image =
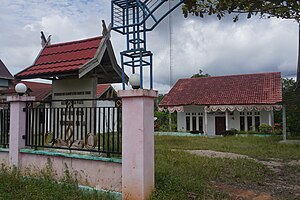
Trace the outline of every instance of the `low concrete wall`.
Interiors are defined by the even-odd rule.
[[[7,149],[0,148],[0,167],[3,163],[6,167],[7,166],[9,165],[8,158],[9,160],[9,150]]]
[[[51,161],[52,167],[57,176],[56,178],[64,177],[64,172],[67,168],[73,176],[74,175],[78,180],[79,184],[88,186],[96,188],[96,189],[109,190],[120,192],[122,189],[122,168],[121,159],[105,158],[98,157],[94,156],[64,153],[48,151],[42,151],[27,149],[20,149],[21,157],[20,170],[29,170],[33,172],[36,170],[40,170],[46,167],[50,160]]]

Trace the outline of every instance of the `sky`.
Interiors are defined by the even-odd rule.
[[[298,43],[298,24],[292,20],[270,19],[262,19],[255,17],[247,19],[243,15],[237,23],[232,22],[233,15],[220,20],[213,16],[202,18],[190,16],[184,19],[180,6],[172,14],[173,77],[172,86],[179,78],[188,78],[201,70],[213,76],[236,74],[269,72],[280,71],[283,77],[295,76],[297,59]],[[0,11],[0,58],[13,75],[31,65],[41,49],[40,31],[44,31],[46,35],[52,34],[51,43],[57,43],[81,39],[101,35],[102,31],[101,20],[105,20],[108,25],[110,21],[110,0],[60,0],[54,1],[46,0],[1,0]],[[148,49],[154,53],[154,88],[165,94],[170,88],[170,42],[169,21],[167,17],[152,32],[148,33]],[[120,52],[124,50],[126,42],[125,37],[113,31],[111,39],[118,61],[120,61]],[[131,72],[127,71],[128,76]]]

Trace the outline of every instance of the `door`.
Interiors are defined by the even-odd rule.
[[[220,134],[226,130],[226,122],[225,117],[215,117],[215,129],[216,135],[222,135]]]

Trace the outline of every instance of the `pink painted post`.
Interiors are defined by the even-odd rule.
[[[9,165],[12,166],[19,167],[20,158],[20,154],[19,150],[24,147],[25,147],[25,139],[23,139],[23,134],[25,137],[26,116],[24,110],[23,112],[23,108],[26,108],[26,102],[29,101],[34,101],[36,97],[28,96],[10,96],[6,98],[9,103],[10,101],[10,121],[9,142]]]
[[[157,91],[141,89],[135,90],[122,90],[118,91],[120,97],[122,97],[122,199],[139,200],[143,200],[149,198],[154,188],[154,98],[157,97]]]

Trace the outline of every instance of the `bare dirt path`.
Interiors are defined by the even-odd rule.
[[[234,153],[222,152],[215,151],[209,150],[184,150],[184,151],[195,155],[211,157],[212,158],[247,159],[249,159],[262,164],[268,167],[272,172],[272,176],[266,177],[263,183],[255,184],[252,185],[248,183],[246,184],[232,184],[230,185],[222,183],[212,182],[212,184],[216,189],[224,191],[228,193],[231,199],[248,200],[266,200],[287,199],[287,197],[294,199],[300,199],[300,173],[299,169],[300,165],[300,160],[296,160],[286,161],[279,159],[271,159],[268,161],[255,159],[248,156]],[[290,171],[294,167],[298,168],[296,170]]]
[[[233,153],[225,152],[221,152],[209,150],[183,150],[185,151],[195,155],[204,156],[215,158],[228,158],[233,159],[244,158],[252,160],[267,166],[267,167],[273,171],[277,172],[279,167],[284,167],[285,165],[292,166],[300,166],[300,160],[294,160],[287,162],[285,162],[279,159],[271,159],[268,161],[264,161],[249,157],[250,156]]]

